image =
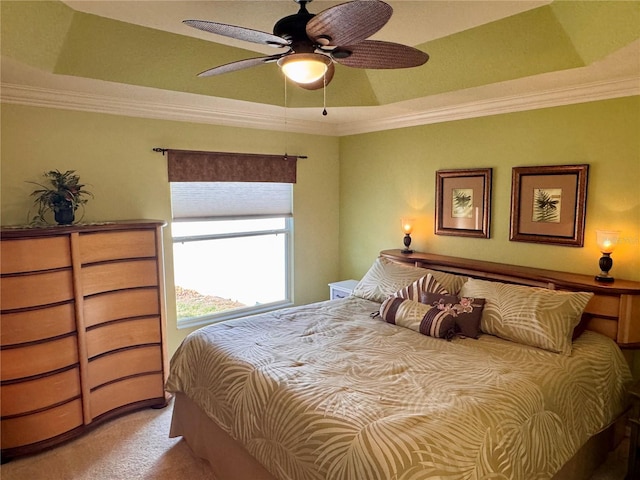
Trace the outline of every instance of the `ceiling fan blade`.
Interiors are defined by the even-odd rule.
[[[390,69],[407,68],[419,66],[427,62],[429,58],[429,55],[415,48],[397,43],[371,40],[367,40],[350,46],[338,47],[332,51],[332,58],[339,63],[343,65],[355,68],[374,69]]]
[[[220,23],[201,20],[184,20],[183,23],[197,29],[216,34],[250,42],[277,47],[281,47],[288,46],[290,42],[284,38],[268,33],[243,27]]]
[[[208,77],[222,74],[236,71],[260,65],[266,63],[274,62],[283,56],[289,54],[288,53],[282,54],[253,58],[233,62],[212,68],[202,72],[197,75],[199,77]]]
[[[328,66],[327,72],[325,74],[325,78],[320,79],[315,82],[305,84],[297,83],[297,85],[305,89],[310,90],[317,90],[322,88],[330,83],[334,75],[335,71],[335,67],[332,61]]]
[[[392,15],[393,8],[381,0],[360,0],[341,4],[327,9],[317,14],[307,23],[306,30],[308,36],[322,46],[352,45],[362,41],[374,34],[384,26]]]

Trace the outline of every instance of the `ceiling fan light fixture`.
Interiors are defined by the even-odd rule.
[[[315,82],[324,76],[332,59],[324,55],[315,53],[299,53],[284,56],[278,60],[278,64],[287,78],[297,83],[307,84]]]
[[[429,55],[413,47],[397,43],[368,39],[385,25],[392,15],[393,8],[382,0],[353,0],[330,7],[317,14],[309,13],[304,6],[312,0],[293,0],[301,6],[296,14],[286,16],[274,23],[273,34],[240,26],[202,20],[183,20],[186,25],[210,33],[259,44],[287,48],[285,53],[241,60],[217,66],[200,73],[198,77],[209,77],[277,61],[285,76],[300,87],[309,90],[315,90],[326,87],[334,76],[336,63],[347,67],[365,69],[394,69],[416,67],[428,62]]]

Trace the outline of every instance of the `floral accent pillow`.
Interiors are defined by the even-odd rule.
[[[480,326],[482,314],[485,302],[484,298],[459,297],[452,295],[444,295],[425,292],[421,297],[421,302],[436,308],[449,315],[454,319],[456,333],[464,337],[477,338],[481,334]]]
[[[435,307],[409,299],[399,297],[391,296],[384,301],[380,307],[379,314],[388,323],[411,329],[425,335],[437,338],[442,338],[451,339],[455,334],[455,321],[452,316],[436,307]]]

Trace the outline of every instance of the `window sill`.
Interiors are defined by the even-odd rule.
[[[201,327],[230,320],[239,318],[268,312],[293,306],[293,303],[289,301],[282,301],[263,305],[259,307],[244,308],[231,310],[217,314],[197,317],[192,317],[178,320],[177,325],[178,329]]]

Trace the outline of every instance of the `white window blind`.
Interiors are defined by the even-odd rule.
[[[174,220],[193,219],[207,219],[225,217],[256,216],[292,216],[292,184],[288,183],[260,182],[171,182],[172,215]]]

